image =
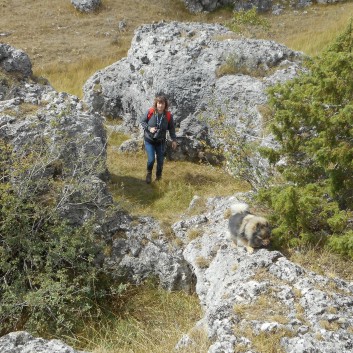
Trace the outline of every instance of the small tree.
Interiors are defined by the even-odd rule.
[[[270,102],[275,112],[272,130],[279,145],[279,149],[268,149],[263,151],[272,163],[277,163],[277,168],[285,180],[286,184],[263,191],[262,196],[274,210],[276,216],[274,232],[289,244],[303,244],[309,241],[327,240],[331,247],[353,257],[352,234],[347,221],[353,209],[353,44],[352,22],[345,31],[321,56],[307,62],[308,71],[294,80],[270,89]]]

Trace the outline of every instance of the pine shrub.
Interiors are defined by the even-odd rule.
[[[343,33],[318,57],[308,60],[306,64],[307,70],[297,78],[282,85],[278,85],[270,90],[270,103],[274,111],[274,120],[271,129],[279,146],[277,149],[262,149],[263,154],[274,164],[284,180],[285,184],[261,190],[260,196],[273,210],[274,234],[278,243],[288,246],[301,246],[308,243],[325,244],[335,251],[353,258],[353,244],[351,223],[353,207],[353,42],[352,22]]]

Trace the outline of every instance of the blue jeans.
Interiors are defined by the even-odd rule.
[[[144,141],[145,145],[145,151],[146,149],[148,159],[147,164],[147,170],[148,172],[152,172],[155,160],[156,158],[157,160],[157,167],[156,176],[161,178],[162,174],[164,159],[164,142],[158,143],[152,143],[146,140]]]

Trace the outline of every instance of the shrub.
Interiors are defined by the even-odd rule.
[[[15,155],[8,144],[0,142],[0,312],[1,334],[18,329],[27,329],[33,332],[49,334],[70,332],[80,319],[84,319],[85,315],[100,315],[97,303],[110,292],[109,283],[96,263],[96,257],[103,246],[94,234],[92,222],[88,221],[81,227],[74,227],[61,218],[57,211],[59,202],[57,197],[65,186],[62,180],[55,180],[51,178],[39,177],[36,168],[38,160],[45,159],[45,152],[28,154],[23,156]]]
[[[235,12],[232,20],[228,25],[229,29],[235,32],[241,32],[241,29],[245,26],[249,26],[263,28],[261,29],[267,30],[270,28],[270,24],[268,20],[265,18],[260,16],[257,12],[256,6],[251,9],[249,10],[243,10]]]
[[[274,234],[291,246],[321,241],[336,251],[352,257],[352,233],[348,220],[352,217],[353,203],[353,130],[352,126],[353,106],[353,42],[352,23],[322,55],[307,62],[308,71],[294,80],[270,90],[270,103],[274,110],[274,122],[271,129],[279,145],[278,149],[262,150],[272,163],[283,162],[276,165],[285,182],[282,186],[273,187],[262,192],[261,197],[274,209]]]

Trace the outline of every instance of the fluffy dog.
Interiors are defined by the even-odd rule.
[[[228,226],[230,239],[238,246],[245,246],[249,253],[253,253],[254,249],[269,245],[271,232],[269,224],[265,218],[253,215],[249,211],[249,206],[244,203],[238,203],[232,205],[230,209],[232,214],[229,220]]]

